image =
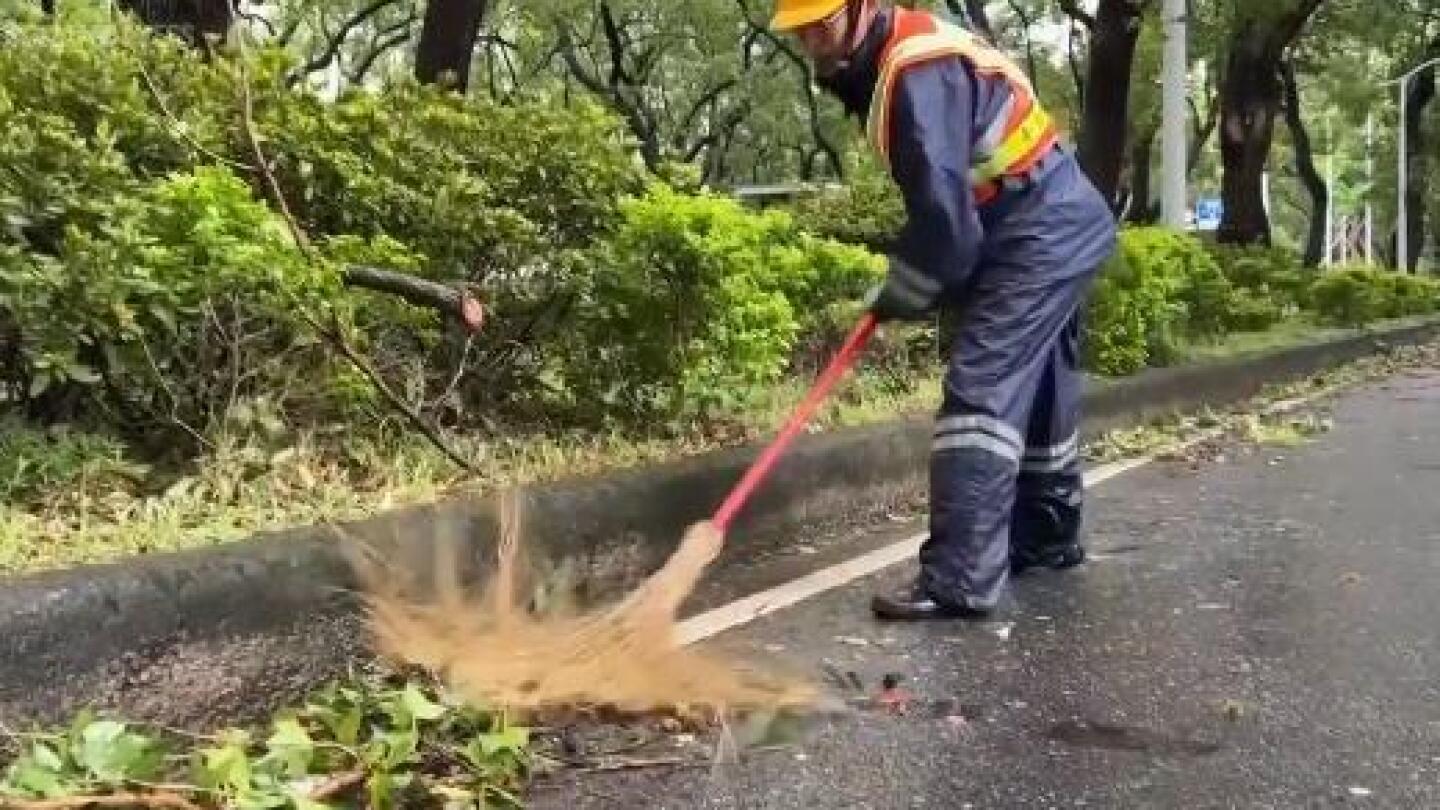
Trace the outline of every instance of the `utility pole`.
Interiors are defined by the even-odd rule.
[[[1171,228],[1184,229],[1186,222],[1187,196],[1186,179],[1187,146],[1186,113],[1188,61],[1187,46],[1188,26],[1186,0],[1163,0],[1163,19],[1165,39],[1162,83],[1163,87],[1162,131],[1162,217],[1165,224]]]
[[[1367,114],[1366,125],[1367,188],[1366,193],[1364,232],[1365,248],[1365,260],[1367,265],[1374,265],[1373,234],[1373,201],[1374,179],[1374,117],[1372,112]]]
[[[1398,167],[1397,178],[1397,224],[1396,229],[1397,251],[1397,272],[1408,273],[1408,222],[1407,201],[1408,179],[1407,175],[1408,163],[1406,154],[1407,144],[1407,85],[1411,74],[1407,74],[1399,82]]]
[[[1326,119],[1326,138],[1327,158],[1325,240],[1325,250],[1323,264],[1328,266],[1333,264],[1335,237],[1334,225],[1335,191],[1335,168],[1333,122],[1331,115],[1327,112]]]

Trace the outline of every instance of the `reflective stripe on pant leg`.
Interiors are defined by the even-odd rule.
[[[1031,410],[1017,489],[1011,536],[1013,550],[1017,553],[1042,553],[1047,549],[1078,541],[1083,505],[1083,483],[1078,432],[1082,377],[1078,368],[1078,314],[1073,317],[1049,353],[1048,363]]]
[[[943,416],[937,422],[934,445],[932,449],[936,452],[970,447],[987,450],[1013,462],[1020,462],[1023,440],[1019,431],[1001,419],[980,415]]]
[[[1079,460],[1079,446],[1078,433],[1072,431],[1067,439],[1056,445],[1045,447],[1027,447],[1022,458],[1021,469],[1022,473],[1051,473],[1064,471]]]

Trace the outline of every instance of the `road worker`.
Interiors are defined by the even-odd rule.
[[[1059,140],[1057,130],[1023,71],[997,49],[941,16],[870,0],[778,0],[771,28],[791,34],[815,66],[817,80],[863,122],[871,145],[894,179],[906,204],[907,220],[889,258],[887,277],[870,295],[869,306],[880,320],[927,320],[943,307],[958,315],[930,462],[930,534],[920,550],[918,576],[898,592],[876,595],[871,607],[882,620],[982,618],[994,612],[1012,574],[1034,567],[1065,569],[1084,561],[1081,537],[1083,490],[1077,433],[1081,392],[1078,345],[1083,302],[1097,270],[1115,248],[1116,224],[1109,207]]]

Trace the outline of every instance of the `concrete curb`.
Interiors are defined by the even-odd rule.
[[[117,708],[134,717],[201,727],[255,717],[276,703],[295,699],[318,682],[366,663],[366,639],[356,616],[351,572],[335,541],[334,528],[308,526],[228,546],[17,578],[0,587],[0,717],[9,724],[60,720],[84,704]],[[746,447],[636,471],[538,486],[521,493],[527,551],[551,582],[563,577],[585,598],[604,598],[623,591],[662,560],[688,525],[710,513],[758,450]],[[779,548],[799,531],[828,523],[870,520],[921,494],[931,431],[929,420],[911,420],[817,435],[800,440],[736,525],[720,567]],[[1241,401],[1273,383],[1296,379],[1396,346],[1418,344],[1440,336],[1438,320],[1201,365],[1156,370],[1098,386],[1086,395],[1087,434],[1146,421],[1167,413]],[[485,570],[497,531],[496,504],[486,498],[408,508],[338,528],[407,570],[424,570],[438,538],[460,538],[471,572]]]

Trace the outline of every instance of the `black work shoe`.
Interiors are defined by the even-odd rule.
[[[1017,551],[1011,556],[1011,575],[1019,575],[1032,568],[1043,567],[1055,570],[1064,570],[1078,566],[1086,560],[1086,553],[1084,547],[1078,543],[1054,545],[1042,549]]]
[[[873,596],[871,607],[877,618],[889,621],[911,621],[965,619],[975,620],[988,617],[989,611],[940,603],[930,596],[921,584],[914,583],[895,593]]]

